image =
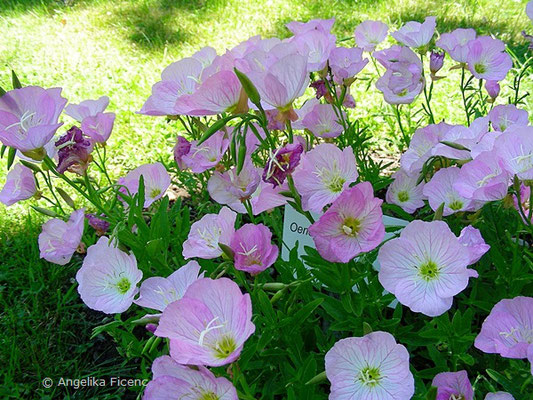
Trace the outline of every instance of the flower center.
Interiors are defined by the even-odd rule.
[[[130,289],[131,285],[130,281],[126,278],[124,276],[116,285],[117,288],[120,294],[124,295]]]
[[[424,280],[429,281],[436,279],[439,275],[440,271],[440,269],[437,265],[437,264],[430,260],[420,266],[419,270],[419,274]]]
[[[476,63],[474,66],[474,69],[477,73],[482,74],[486,72],[487,70],[486,66],[485,65],[480,63]]]
[[[155,188],[151,190],[150,194],[151,198],[154,198],[160,195],[161,193],[161,189],[157,188]]]
[[[382,378],[382,377],[378,368],[372,367],[365,367],[365,368],[361,370],[359,376],[356,378],[359,380],[365,385],[372,387],[377,386]]]
[[[335,174],[329,181],[327,185],[328,189],[334,193],[338,193],[342,191],[344,183],[345,183],[345,179],[340,176],[336,175]]]
[[[409,193],[406,191],[400,191],[398,194],[398,200],[401,202],[405,202],[409,200]]]
[[[353,237],[357,236],[357,235],[360,230],[361,226],[361,222],[357,219],[350,217],[349,217],[344,220],[342,227],[343,232],[347,235]]]
[[[463,202],[462,202],[459,200],[454,200],[449,204],[449,208],[455,211],[460,210],[463,206]]]
[[[197,400],[218,400],[221,398],[214,393],[212,392],[204,392],[206,393],[202,393],[200,398]]]
[[[465,400],[465,397],[461,394],[451,394],[449,398],[449,400]]]
[[[237,347],[235,340],[231,336],[225,335],[217,342],[214,349],[216,358],[224,359],[231,355],[235,351]]]

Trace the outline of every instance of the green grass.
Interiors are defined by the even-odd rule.
[[[64,2],[45,0],[1,0],[0,5],[0,87],[9,88],[9,70],[14,68],[25,85],[60,86],[64,88],[64,96],[73,102],[105,95],[111,98],[110,110],[117,113],[115,130],[109,143],[113,176],[118,177],[125,171],[146,162],[169,158],[178,128],[176,124],[168,124],[161,118],[152,118],[136,114],[165,66],[207,45],[215,47],[219,53],[255,34],[285,37],[289,35],[284,26],[288,21],[335,17],[337,21],[334,30],[339,38],[350,36],[358,23],[366,19],[381,19],[394,28],[411,19],[421,20],[427,15],[437,15],[440,33],[460,27],[473,27],[481,34],[492,34],[506,41],[514,53],[524,54],[526,45],[519,32],[533,29],[524,12],[526,1],[460,0],[453,1],[381,0],[374,1],[320,0],[80,0],[67,7]],[[73,279],[79,260],[64,268],[39,261],[36,240],[41,219],[28,211],[26,204],[6,208],[0,204],[0,330],[0,361],[2,365],[2,398],[44,398],[55,394],[40,387],[40,381],[45,377],[123,374],[132,377],[109,341],[101,338],[90,340],[91,328],[102,322],[102,314],[90,312],[79,300]],[[361,81],[352,89],[358,105],[354,113],[372,128],[381,155],[388,155],[396,150],[398,132],[388,124],[391,111],[375,88]],[[458,123],[463,122],[456,76],[436,83],[435,108],[439,117]],[[71,393],[73,398],[90,398],[95,392]],[[5,161],[0,161],[0,183],[5,179]],[[531,113],[533,108],[529,97],[524,107]],[[530,78],[525,89],[533,92],[533,84]]]

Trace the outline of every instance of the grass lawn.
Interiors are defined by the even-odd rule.
[[[165,66],[207,45],[215,47],[219,53],[255,34],[285,37],[290,33],[283,27],[288,21],[336,17],[334,31],[338,38],[351,36],[356,25],[366,19],[380,19],[395,28],[412,19],[421,20],[427,15],[437,15],[439,33],[462,27],[473,27],[481,34],[492,34],[508,43],[510,50],[522,59],[527,46],[519,33],[523,30],[533,31],[524,11],[526,0],[424,0],[202,0],[84,0],[67,2],[44,0],[0,0],[0,86],[9,90],[9,69],[15,69],[24,85],[61,86],[65,97],[74,102],[106,95],[112,100],[109,109],[117,114],[114,132],[108,144],[114,178],[143,163],[169,158],[179,126],[166,123],[163,118],[152,118],[136,114]],[[79,261],[62,268],[39,260],[37,239],[42,218],[27,211],[27,205],[15,205],[7,209],[0,204],[0,328],[1,398],[52,398],[60,395],[39,385],[43,377],[134,376],[131,365],[125,365],[108,338],[102,336],[90,339],[92,327],[102,323],[102,314],[90,312],[79,300],[74,279]],[[389,125],[391,110],[371,83],[363,81],[354,85],[354,95],[359,104],[353,113],[372,128],[378,147],[383,154],[397,151],[397,132]],[[436,83],[435,106],[438,118],[463,124],[459,89],[444,79]],[[87,398],[103,391],[70,392],[71,398]],[[5,160],[0,160],[0,185],[5,179]],[[533,93],[533,83],[530,75],[523,88]],[[533,113],[532,101],[527,97],[524,108]],[[417,117],[411,119],[411,129],[415,129]],[[122,393],[107,388],[119,398]],[[447,61],[444,72],[452,65]]]

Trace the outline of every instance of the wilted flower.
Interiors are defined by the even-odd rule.
[[[315,88],[315,95],[316,99],[319,99],[329,94],[324,80],[315,80],[317,81],[313,81],[310,85],[314,90]]]
[[[321,256],[328,261],[346,263],[361,253],[370,251],[378,246],[384,238],[385,230],[382,218],[383,214],[381,208],[382,200],[374,197],[372,185],[368,182],[363,182],[343,191],[326,212],[315,223],[310,226],[309,231]]]
[[[492,101],[494,101],[498,96],[500,92],[500,86],[498,82],[499,81],[493,81],[489,80],[485,82],[485,88]]]
[[[444,203],[443,215],[446,216],[462,211],[471,211],[473,207],[473,202],[467,198],[463,197],[455,190],[454,185],[459,178],[460,170],[458,167],[449,167],[438,170],[424,187],[423,192],[425,196],[426,196],[433,211],[436,211]]]
[[[147,384],[143,396],[143,400],[180,400],[184,399],[213,400],[238,400],[237,391],[230,381],[223,377],[217,378],[206,368],[201,366],[197,369],[193,369],[178,363],[168,356],[159,356],[152,364],[153,379]]]
[[[531,187],[522,184],[520,186],[520,202],[521,208],[525,215],[521,215],[518,199],[516,195],[513,195],[513,200],[514,206],[517,211],[524,222],[526,222],[529,214],[530,206],[531,208],[530,202]],[[533,214],[530,221],[533,222]]]
[[[31,158],[37,160],[42,160],[46,154],[43,148],[53,137],[55,133],[62,123],[58,123],[58,119],[67,101],[65,98],[61,97],[61,88],[44,89],[36,86],[29,86],[13,90],[0,97],[0,142],[7,146],[15,148]]]
[[[469,261],[469,265],[473,264],[479,261],[482,256],[490,249],[490,245],[486,244],[479,230],[470,225],[469,225],[461,230],[460,235],[458,239],[461,244],[466,247],[469,253],[470,260]]]
[[[388,27],[384,22],[378,21],[366,20],[361,23],[356,27],[354,35],[355,35],[355,41],[358,47],[362,48],[365,51],[371,52],[375,50],[376,46],[378,45],[387,37]]]
[[[494,148],[496,153],[501,160],[503,166],[510,175],[516,176],[521,180],[533,180],[533,126],[526,126],[515,125],[508,128],[505,133],[499,136],[495,141]]]
[[[356,180],[358,176],[357,167],[354,154],[351,146],[341,150],[333,144],[327,143],[322,143],[303,155],[300,164],[293,174],[295,185],[297,190],[302,198],[302,205],[304,210],[309,211],[321,212],[324,207],[331,203],[341,195],[342,191],[349,187],[350,184]]]
[[[55,218],[49,220],[43,224],[41,233],[38,238],[40,253],[40,258],[43,258],[50,262],[60,265],[64,265],[68,263],[81,242],[84,228],[84,208],[73,212],[70,216],[68,222]]]
[[[401,168],[410,174],[420,171],[425,163],[432,155],[433,148],[439,143],[446,132],[452,128],[452,126],[443,122],[436,124],[431,124],[425,127],[417,129],[413,135],[408,149],[401,157]]]
[[[136,257],[120,250],[106,237],[101,237],[95,245],[89,247],[81,268],[77,271],[76,278],[78,285],[78,291],[83,301],[89,308],[111,314],[124,312],[131,306],[134,297],[138,290],[136,285],[141,279],[143,274],[137,267]]]
[[[62,136],[55,143],[58,155],[58,162],[57,171],[61,173],[68,171],[75,173],[79,175],[84,175],[89,163],[92,160],[90,155],[94,148],[94,144],[88,139],[78,127],[74,126]]]
[[[139,189],[139,181],[141,176],[143,176],[145,198],[144,207],[147,208],[153,203],[164,195],[171,182],[170,177],[163,164],[158,162],[151,164],[144,164],[131,171],[124,177],[119,179],[118,184],[126,187],[119,190],[123,193],[133,195],[137,194]]]
[[[430,55],[430,70],[433,78],[435,75],[443,66],[444,62],[444,53],[435,51],[432,51]]]
[[[409,223],[401,232],[400,237],[390,240],[381,247],[378,254],[378,261],[380,265],[379,280],[385,289],[394,294],[400,303],[408,307],[414,312],[419,312],[432,317],[440,315],[447,311],[452,305],[453,297],[467,287],[469,278],[477,276],[477,271],[467,269],[470,259],[467,249],[461,244],[445,222],[441,221],[424,222],[418,219]]]
[[[432,386],[437,387],[437,395],[436,400],[448,400],[452,399],[473,400],[473,389],[468,377],[467,371],[464,370],[456,372],[445,372],[437,374],[432,381]]]
[[[326,374],[331,384],[330,400],[342,400],[346,399],[359,400],[377,399],[382,400],[410,400],[414,393],[414,379],[409,369],[409,354],[404,346],[396,343],[395,339],[389,332],[376,331],[361,337],[352,337],[339,340],[326,354],[325,359]]]
[[[189,151],[181,156],[181,164],[190,168],[193,173],[201,173],[216,166],[220,161],[229,147],[230,141],[229,139],[224,131],[218,131],[204,142],[198,146],[197,141],[192,141]],[[185,149],[186,145],[182,144],[183,152]]]
[[[228,246],[235,231],[235,227],[236,213],[227,207],[223,207],[218,214],[206,214],[200,220],[193,223],[190,230],[187,240],[183,244],[183,250],[182,254],[185,259],[196,257],[206,259],[211,259],[221,256],[223,252],[219,246],[219,242]]]
[[[274,187],[281,185],[285,180],[288,175],[292,173],[299,163],[303,148],[302,144],[298,143],[288,144],[276,150],[267,161],[263,173],[263,181],[273,184]]]
[[[105,143],[109,137],[113,128],[115,117],[115,113],[104,113],[109,103],[109,99],[107,96],[103,96],[96,100],[85,100],[78,104],[70,104],[65,107],[65,113],[80,122],[82,131],[88,136],[96,142]]]
[[[500,105],[496,106],[491,110],[489,111],[488,116],[493,128],[498,131],[503,132],[511,125],[516,125],[527,126],[529,123],[528,111],[519,109],[514,105],[510,104],[506,105]]]
[[[188,154],[190,150],[192,145],[187,139],[182,136],[178,136],[176,144],[173,149],[174,159],[178,167],[182,170],[186,167],[182,159],[184,156]]]
[[[481,331],[475,339],[474,346],[485,353],[496,353],[507,358],[523,359],[528,357],[528,353],[533,349],[533,328],[532,324],[533,318],[533,298],[529,297],[519,296],[512,299],[504,299],[500,301],[494,306],[489,315],[485,320],[482,325]]]
[[[405,45],[415,49],[420,49],[427,45],[431,40],[435,31],[436,25],[436,18],[432,16],[427,16],[423,23],[412,21],[408,22],[397,31],[390,33],[394,38]]]
[[[306,113],[301,122],[302,126],[310,131],[314,136],[324,138],[331,138],[340,136],[344,130],[344,129],[337,116],[333,108],[330,104],[316,104],[310,111]]]
[[[270,130],[281,130],[285,129],[285,125],[279,120],[278,116],[279,112],[276,108],[272,110],[265,110],[265,114],[267,118],[267,124],[268,122],[267,128]],[[256,136],[254,135],[249,135],[254,137]],[[248,134],[247,137],[248,139]],[[247,148],[248,150],[248,145]]]
[[[86,214],[85,216],[87,219],[90,226],[94,229],[95,229],[96,233],[101,236],[105,234],[109,228],[110,226],[109,222],[105,220],[100,218],[98,215],[94,214]]]
[[[226,278],[214,280],[207,278],[197,280],[191,284],[182,298],[168,305],[164,310],[155,333],[157,336],[170,338],[170,356],[180,364],[214,366],[220,366],[228,364],[236,360],[239,356],[245,342],[255,331],[255,325],[251,322],[252,312],[252,306],[249,294],[243,295],[237,284]]]
[[[491,201],[503,199],[507,193],[510,177],[508,173],[503,166],[502,162],[494,152],[483,152],[473,160],[463,165],[457,178],[454,184],[454,188],[458,194],[467,199],[483,201]]]
[[[190,261],[181,267],[166,278],[160,277],[150,277],[142,282],[139,292],[139,297],[132,302],[140,306],[157,310],[163,312],[167,305],[183,297],[188,287],[197,280],[203,278],[203,273],[200,274],[200,265],[195,261]]]
[[[423,182],[417,184],[418,174],[409,175],[404,170],[399,170],[393,175],[394,181],[389,186],[386,193],[386,201],[390,204],[395,204],[401,207],[406,213],[414,213],[419,208],[424,207],[424,196],[423,192],[424,184]]]
[[[31,169],[21,164],[16,164],[9,172],[6,178],[6,182],[3,188],[0,192],[0,201],[7,206],[13,205],[19,201],[31,198],[37,191],[36,183],[34,175]]]
[[[505,51],[505,45],[501,40],[495,39],[489,36],[482,36],[468,42],[468,48],[467,63],[470,71],[476,78],[481,79],[498,81],[503,80],[512,66],[512,61],[510,56]]]
[[[356,47],[351,48],[341,47],[336,47],[331,51],[328,62],[332,72],[335,82],[340,84],[352,78],[364,68],[368,62],[368,59],[363,59],[362,57],[363,49]]]
[[[263,271],[272,265],[277,259],[279,252],[279,248],[271,243],[272,235],[268,227],[262,224],[245,224],[235,232],[231,240],[230,247],[234,254],[234,262],[235,268],[249,273],[255,275]]]
[[[488,393],[485,398],[484,400],[514,400],[514,397],[510,394],[506,392],[497,392],[493,393]]]
[[[468,29],[459,28],[449,33],[444,33],[440,35],[440,38],[436,41],[436,45],[447,52],[452,59],[460,63],[466,63],[469,51],[468,48],[468,43],[476,38],[476,31],[470,28]]]

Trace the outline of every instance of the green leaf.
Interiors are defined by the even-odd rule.
[[[240,116],[241,115],[237,114],[235,115],[231,115],[224,118],[218,120],[209,127],[207,129],[197,143],[197,145],[199,145],[206,141],[208,139],[218,131],[222,129],[229,121]]]
[[[22,88],[22,85],[14,70],[12,70],[12,84],[14,89],[17,89]]]
[[[432,386],[429,390],[427,394],[426,395],[426,400],[436,400],[437,392],[438,388],[434,386]]]
[[[236,68],[233,69],[240,82],[250,101],[260,109],[261,109],[260,96],[259,92],[255,86],[247,76]]]
[[[7,164],[7,168],[9,171],[14,162],[16,153],[16,149],[12,147],[10,147],[8,151]]]
[[[438,220],[442,220],[445,203],[442,203],[435,212],[433,220],[435,221]]]
[[[75,210],[76,208],[76,207],[72,198],[62,189],[58,187],[56,189],[59,194],[68,205]]]
[[[1,97],[7,93],[1,86],[0,89],[0,97]]]

